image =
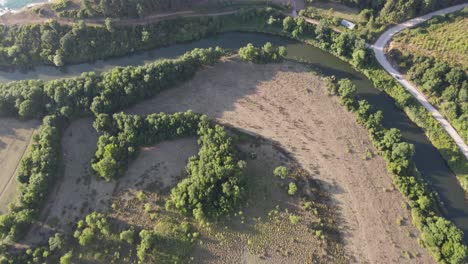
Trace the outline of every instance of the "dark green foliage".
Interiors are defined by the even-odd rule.
[[[262,64],[266,63],[279,62],[283,60],[286,55],[286,50],[284,46],[277,47],[273,46],[269,41],[261,48],[255,47],[250,43],[246,46],[239,49],[238,53],[241,58],[246,61]]]
[[[453,66],[437,59],[420,56],[407,55],[403,55],[396,50],[392,50],[391,55],[393,59],[397,61],[400,66],[404,66],[401,70],[406,71],[411,81],[419,85],[432,103],[435,104],[444,115],[458,131],[464,140],[468,140],[468,109],[466,106],[468,103],[468,99],[465,95],[468,88],[468,76],[462,68]]]
[[[81,220],[77,223],[77,227],[73,236],[78,239],[79,244],[84,247],[87,247],[93,243],[97,241],[103,240],[111,234],[110,228],[110,224],[108,222],[107,218],[101,213],[94,212],[86,216],[85,220]]]
[[[134,159],[139,147],[151,145],[166,140],[198,135],[200,148],[198,155],[190,159],[187,166],[188,177],[180,182],[171,192],[171,200],[169,204],[183,213],[192,215],[200,221],[209,218],[215,218],[229,211],[240,203],[243,195],[242,178],[245,163],[239,160],[231,138],[221,126],[211,124],[207,117],[189,111],[168,115],[163,113],[151,115],[144,117],[120,114],[113,114],[112,125],[106,125],[109,130],[99,137],[98,148],[92,166],[96,173],[107,180],[116,179],[126,171],[129,162]]]
[[[347,110],[351,110],[355,108],[354,102],[354,96],[357,90],[356,86],[348,79],[342,79],[338,81],[338,93],[340,97],[340,103],[345,106]]]
[[[185,9],[190,8],[197,1],[191,0],[81,0],[81,8],[63,11],[58,14],[59,16],[66,17],[83,18],[100,16],[109,17],[142,17],[149,14],[161,12],[167,12],[172,10]]]
[[[92,110],[96,115],[100,113],[110,113],[152,96],[161,91],[173,86],[179,82],[190,79],[203,65],[211,65],[218,61],[226,52],[219,48],[209,48],[207,49],[195,49],[176,59],[170,60],[162,60],[136,67],[131,66],[114,68],[113,70],[97,75],[93,72],[85,73],[78,77],[67,79],[60,79],[46,82],[42,81],[18,81],[0,85],[0,115],[18,115],[22,118],[29,118],[40,117],[46,114],[59,113],[68,117],[77,117],[90,114]]]
[[[177,43],[195,40],[211,34],[219,33],[231,25],[248,25],[260,19],[266,20],[271,16],[280,14],[276,9],[270,8],[266,9],[251,9],[232,14],[219,16],[182,17],[160,21],[153,24],[141,25],[129,25],[121,26],[112,24],[112,30],[105,26],[93,26],[87,25],[83,22],[71,25],[65,24],[60,24],[56,21],[52,21],[42,24],[32,25],[10,26],[0,25],[0,67],[6,68],[17,67],[26,69],[39,64],[46,64],[59,66],[125,55],[133,52],[152,49]]]
[[[211,65],[218,61],[226,52],[220,48],[195,49],[174,60],[163,60],[137,67],[114,68],[112,71],[104,73],[98,87],[99,96],[95,97],[92,102],[91,109],[95,114],[102,113],[111,113],[118,109],[124,108],[140,100],[153,96],[160,91],[171,87],[180,82],[192,78],[196,71],[204,65]]]
[[[58,164],[60,147],[60,131],[64,121],[60,116],[47,116],[44,120],[39,132],[34,136],[32,145],[25,158],[22,159],[17,176],[20,186],[19,188],[20,192],[16,202],[11,205],[11,212],[0,216],[0,239],[8,241],[13,241],[21,237],[28,229],[29,224],[38,217],[39,211],[47,196],[52,186],[53,180],[56,176]]]
[[[182,113],[182,112],[169,115],[163,113],[159,114],[154,114],[144,117],[114,113],[111,128],[100,136],[98,143],[98,149],[92,163],[92,167],[97,174],[108,181],[120,177],[126,170],[130,161],[134,159],[139,146],[152,145],[162,141],[196,135],[201,116],[190,111]]]
[[[245,167],[245,162],[238,159],[237,154],[232,142],[232,138],[228,136],[224,128],[218,125],[212,126],[208,121],[206,117],[203,117],[199,125],[198,132],[200,149],[197,157],[192,157],[187,166],[188,177],[180,182],[171,192],[171,201],[168,203],[183,213],[193,215],[197,220],[202,221],[206,219],[215,218],[230,211],[235,207],[239,205],[242,200],[244,192],[243,181],[243,171]]]

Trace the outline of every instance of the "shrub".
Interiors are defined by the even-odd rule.
[[[291,224],[295,225],[299,223],[301,221],[301,217],[297,215],[291,214],[289,215],[289,219],[291,223]]]
[[[270,42],[267,42],[262,48],[258,48],[254,47],[250,42],[247,46],[239,49],[238,53],[241,59],[251,62],[256,63],[264,63],[279,62],[283,60],[286,55],[286,50],[283,46],[278,47],[274,47]]]
[[[284,166],[279,166],[275,168],[273,174],[277,177],[278,177],[282,179],[286,179],[288,177],[289,173],[288,169]]]
[[[134,231],[132,229],[128,229],[121,232],[119,236],[120,238],[120,240],[124,241],[131,245],[134,243]]]
[[[298,189],[295,183],[294,182],[290,182],[292,183],[289,183],[288,190],[288,194],[292,196],[294,196],[297,192]]]

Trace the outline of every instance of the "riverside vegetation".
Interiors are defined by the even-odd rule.
[[[340,80],[336,84],[334,78],[327,77],[325,80],[327,84],[327,89],[329,94],[339,96],[341,104],[349,111],[354,112],[358,123],[368,130],[371,139],[374,145],[380,152],[386,161],[388,170],[394,175],[393,181],[397,187],[410,201],[411,213],[413,223],[421,232],[421,239],[422,243],[431,253],[436,260],[442,263],[464,263],[468,257],[468,248],[463,242],[463,233],[449,221],[442,217],[439,209],[437,200],[433,193],[430,192],[418,173],[416,168],[412,162],[412,156],[414,152],[414,147],[410,144],[401,140],[401,132],[395,128],[385,129],[382,125],[382,121],[383,115],[381,111],[373,111],[371,105],[365,100],[356,100],[353,94],[357,88],[347,79]]]
[[[411,202],[414,223],[422,232],[422,240],[438,261],[453,263],[463,263],[466,259],[467,250],[461,239],[462,234],[454,225],[440,216],[433,196],[421,182],[410,160],[412,149],[411,145],[399,141],[398,131],[392,130],[381,130],[379,124],[379,112],[371,114],[366,110],[365,103],[359,103],[359,109],[355,106],[352,96],[354,88],[346,81],[340,81],[337,93],[341,95],[341,101],[348,109],[363,113],[361,122],[375,130],[371,135],[374,141],[383,143],[377,145],[389,163],[389,170],[395,174],[395,181],[400,191],[406,195]],[[350,33],[339,35],[334,33],[325,25],[321,24],[316,27],[305,23],[303,19],[297,19],[274,17],[267,12],[261,25],[255,24],[244,25],[243,29],[258,26],[257,30],[267,31],[284,34],[294,38],[306,41],[325,49],[351,62],[354,66],[362,71],[380,88],[395,98],[398,106],[405,110],[411,118],[418,117],[418,125],[429,131],[429,136],[435,145],[441,150],[441,144],[446,144],[448,149],[454,151],[442,153],[454,170],[462,168],[455,166],[464,160],[457,159],[453,144],[435,123],[417,103],[389,76],[376,66],[362,40]],[[41,86],[30,89],[29,85],[24,85],[23,93],[17,92],[4,92],[6,88],[25,82],[18,82],[1,87],[2,113],[22,115],[20,104],[16,105],[16,99],[26,97],[33,102],[25,103],[39,106],[43,113],[48,113],[67,116],[68,109],[81,109],[75,105],[79,101],[90,108],[84,107],[76,113],[84,115],[94,112],[110,114],[121,106],[112,104],[114,100],[102,100],[110,105],[104,104],[103,108],[92,106],[88,96],[79,96],[65,104],[43,104],[47,102],[55,102],[59,97],[52,98]],[[37,215],[37,209],[32,210],[23,206],[21,210],[2,216],[0,223],[0,229],[3,238],[8,238],[12,240],[21,233],[19,229],[30,221],[30,216]],[[121,77],[129,82],[125,86],[135,88],[129,90],[117,85],[116,90],[97,90],[101,93],[91,98],[99,98],[93,101],[101,102],[100,98],[115,98],[117,103],[128,95],[134,95],[144,91],[145,81],[136,78],[132,79],[116,70],[114,78]],[[44,132],[44,137],[37,136],[35,142],[44,143],[44,151],[54,153],[53,149],[47,146],[54,146],[53,139]],[[53,116],[44,119],[44,131],[48,131],[48,127],[57,127],[51,120],[57,120]],[[43,162],[32,162],[30,169],[35,173],[43,170]],[[47,190],[40,188],[23,188],[32,192],[47,193]],[[133,103],[142,98],[137,96],[130,96],[131,100],[123,103]],[[50,164],[55,164],[56,155],[50,155]],[[204,57],[193,60],[201,64]],[[163,83],[159,79],[158,83],[168,84],[174,84],[174,82]],[[27,185],[37,182],[29,180]],[[210,52],[219,52],[211,48]],[[151,241],[150,237],[142,241]],[[255,21],[262,21],[256,16]],[[26,173],[32,180],[31,173]],[[174,65],[166,61],[170,67]],[[158,76],[164,80],[165,76]],[[47,185],[38,184],[38,187]],[[86,89],[91,87],[83,85]],[[154,95],[155,90],[149,95]],[[30,81],[34,83],[39,81]]]
[[[441,32],[444,32],[444,40],[447,40],[446,31],[453,27],[459,31],[461,30],[459,24],[468,21],[466,18],[467,8],[466,9],[444,16],[436,17],[426,22],[418,28],[405,31],[398,35],[392,45],[397,44],[389,52],[390,57],[397,63],[398,68],[405,72],[411,81],[416,83],[428,97],[432,104],[438,107],[444,115],[459,132],[464,141],[468,141],[468,78],[466,72],[468,65],[463,65],[463,59],[466,52],[462,50],[468,43],[463,37],[455,41],[450,41],[451,46],[447,48],[442,39]],[[434,37],[438,39],[436,44],[431,45],[432,48],[426,48],[425,44],[414,53],[412,45],[420,46],[421,39],[425,39],[428,37]],[[405,38],[409,38],[409,44],[403,46],[401,43]],[[461,57],[461,63],[455,63],[454,57]],[[452,59],[447,61],[447,56]],[[437,51],[440,49],[447,51]]]

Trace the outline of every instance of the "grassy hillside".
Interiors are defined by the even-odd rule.
[[[404,53],[409,53],[413,54],[433,57],[444,61],[454,66],[459,66],[468,69],[468,39],[465,32],[468,27],[468,7],[463,10],[451,15],[437,17],[425,23],[420,27],[403,31],[403,32],[395,37],[391,47],[397,49]]]

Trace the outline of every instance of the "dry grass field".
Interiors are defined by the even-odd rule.
[[[0,118],[0,213],[3,214],[7,212],[9,203],[14,200],[17,188],[17,184],[15,174],[19,166],[20,161],[31,142],[31,140],[35,130],[39,127],[40,122],[36,121],[31,121],[23,122],[9,118]]]
[[[213,67],[208,67],[197,73],[193,80],[166,91],[125,111],[134,114],[184,111],[190,109],[207,115],[228,126],[262,139],[258,144],[238,144],[248,163],[248,203],[246,208],[211,226],[199,229],[199,239],[191,256],[192,263],[303,263],[314,260],[324,263],[337,263],[343,260],[342,253],[346,251],[345,262],[358,263],[433,263],[432,258],[417,243],[417,230],[413,227],[402,196],[392,185],[391,176],[387,173],[384,160],[379,155],[365,160],[365,153],[375,152],[365,130],[357,125],[353,115],[345,111],[335,98],[326,96],[321,79],[308,71],[304,65],[288,62],[279,64],[257,65],[242,62],[234,57],[225,59]],[[167,228],[167,219],[188,221],[165,211],[164,204],[170,189],[184,175],[184,167],[188,158],[196,153],[197,147],[193,138],[164,142],[142,150],[123,178],[116,182],[107,183],[90,175],[90,162],[96,149],[97,137],[90,119],[75,120],[65,132],[62,141],[63,155],[62,178],[56,186],[42,215],[43,222],[30,231],[27,243],[38,241],[53,229],[70,231],[75,220],[93,210],[108,212],[114,221],[150,228]],[[272,175],[272,170],[279,165],[297,168],[294,179],[298,184],[301,196],[292,197],[286,194],[289,180],[280,180]],[[313,231],[313,226],[322,221],[336,224],[344,239],[344,248],[340,246],[335,229],[330,230],[331,238],[323,239]],[[307,210],[301,197],[308,197],[328,213],[318,215]],[[291,215],[300,219],[298,223],[292,223]],[[249,158],[251,153],[255,153],[255,159]]]
[[[393,188],[391,176],[387,173],[384,160],[377,155],[370,160],[362,159],[367,151],[375,152],[365,130],[357,125],[354,116],[343,109],[335,99],[325,95],[323,84],[320,79],[312,74],[303,66],[292,63],[261,65],[255,65],[229,59],[198,73],[193,80],[174,89],[169,90],[128,110],[129,113],[146,114],[163,111],[167,112],[184,111],[188,109],[208,115],[223,123],[275,141],[293,157],[297,162],[329,191],[335,204],[339,207],[341,220],[341,230],[344,234],[347,250],[353,263],[433,263],[432,257],[417,244],[417,230],[411,225],[409,212],[404,206],[404,200],[401,194]],[[415,258],[407,260],[404,256],[404,251],[408,251]],[[404,219],[402,226],[397,223],[398,217]]]

